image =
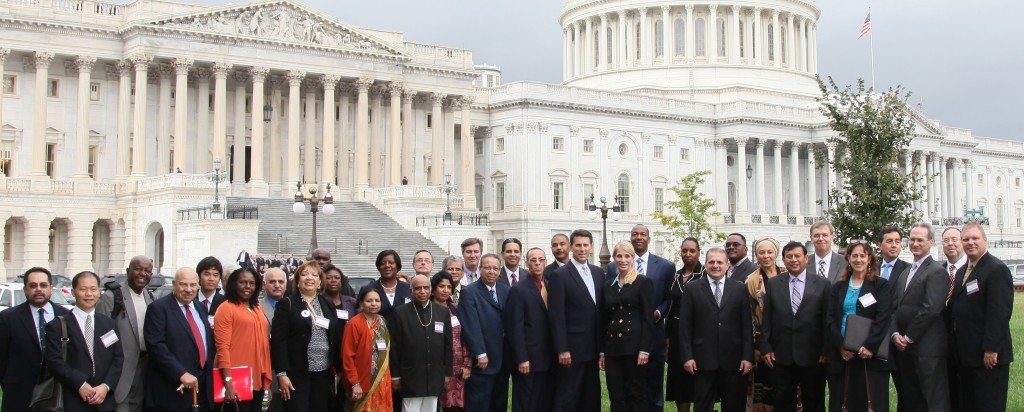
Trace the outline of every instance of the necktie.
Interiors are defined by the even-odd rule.
[[[963,283],[965,286],[973,272],[974,266],[973,264],[969,264],[966,271],[965,276],[963,280]]]
[[[889,263],[884,263],[882,266],[882,278],[886,279],[887,280],[890,278],[893,265]]]
[[[452,297],[452,301],[457,305],[459,301],[459,287],[458,289],[457,287],[453,289]]]
[[[916,271],[918,268],[918,264],[915,264],[911,269],[906,280],[904,287],[905,291],[908,288],[910,283],[912,279],[916,273]]]
[[[826,277],[825,268],[825,261],[820,259],[818,267],[818,273],[817,271],[818,276],[822,277]]]
[[[802,300],[802,292],[798,286],[800,279],[798,278],[793,278],[791,285],[791,307],[794,315],[796,314]]]
[[[540,294],[545,307],[546,309],[548,304],[548,302],[547,304],[548,298],[548,293],[546,287],[546,282],[542,281],[541,283]]]
[[[727,275],[726,276],[727,278],[731,278],[735,270],[735,266],[730,266],[727,271]]]
[[[205,299],[207,300],[203,300],[204,305],[207,312],[208,313],[209,313],[210,307],[210,300],[212,299]]]
[[[46,324],[44,316],[45,310],[41,307],[38,311],[38,331],[39,341],[41,349],[45,348],[45,326]]]
[[[517,275],[517,271],[515,271],[510,273],[511,277],[511,285],[514,286],[518,281]]]
[[[498,300],[496,294],[496,290],[492,289],[491,288],[490,293],[492,298],[495,303],[498,303]]]
[[[722,292],[721,287],[721,281],[715,281],[713,282],[715,287],[714,292],[714,297],[716,302],[716,306],[721,307]]]
[[[948,267],[949,271],[950,283],[950,287],[948,291],[946,300],[947,304],[951,299],[955,283],[955,277],[956,269],[955,264],[949,264]]]
[[[92,371],[95,375],[94,347],[94,329],[93,324],[92,315],[87,315],[85,324],[84,337],[86,343],[88,354],[92,363]]]
[[[636,262],[637,268],[638,271],[640,275],[645,275],[644,264],[644,260],[641,258],[637,258]]]
[[[184,312],[196,345],[199,356],[199,362],[200,368],[204,367],[206,358],[205,343],[200,332],[198,325],[187,305],[183,305]]]
[[[588,293],[590,293],[592,299],[596,304],[596,293],[593,278],[590,273],[588,264],[583,266],[583,271],[582,275],[584,280],[585,280],[585,284],[588,289]]]

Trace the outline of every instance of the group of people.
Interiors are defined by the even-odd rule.
[[[742,410],[821,411],[834,411],[888,410],[889,376],[893,377],[901,411],[1004,411],[1012,352],[1009,323],[1014,293],[1008,267],[988,252],[984,228],[974,223],[942,232],[942,261],[929,256],[936,236],[930,224],[916,224],[906,235],[913,262],[900,261],[905,233],[899,228],[884,228],[877,249],[859,240],[838,253],[833,251],[833,227],[823,220],[810,227],[811,251],[802,243],[763,238],[752,242],[754,261],[748,259],[748,242],[741,233],[729,234],[724,245],[702,250],[698,239],[686,238],[679,247],[681,268],[650,251],[650,229],[636,224],[627,240],[615,243],[607,267],[592,264],[593,235],[584,229],[552,237],[550,264],[542,248],[525,249],[519,239],[504,239],[499,254],[483,253],[483,241],[470,237],[461,244],[461,256],[445,257],[437,274],[429,250],[414,254],[412,275],[402,276],[402,258],[393,249],[380,252],[375,262],[379,278],[355,292],[325,250],[317,250],[288,275],[278,266],[260,272],[246,263],[227,274],[214,256],[175,271],[172,294],[155,300],[146,288],[153,271],[151,258],[133,257],[124,283],[101,285],[98,274],[82,271],[71,280],[76,305],[70,311],[50,302],[51,274],[46,268],[31,268],[23,275],[26,302],[0,314],[0,373],[4,411],[30,411],[34,384],[51,375],[60,385],[66,411],[157,411],[214,410],[261,411],[267,399],[271,411],[506,411],[601,411],[601,371],[613,412],[663,410],[665,402],[675,402],[678,410]]]

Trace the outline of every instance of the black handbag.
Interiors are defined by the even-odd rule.
[[[63,393],[62,386],[51,373],[47,373],[47,377],[35,385],[32,392],[32,396],[30,406],[32,412],[64,412]],[[65,360],[67,356],[67,350],[68,336],[66,322],[64,316],[59,316],[61,331],[61,355]]]

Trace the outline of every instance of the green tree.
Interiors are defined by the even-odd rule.
[[[819,150],[816,154],[819,164],[827,164],[843,177],[842,187],[830,189],[828,196],[829,206],[824,214],[836,228],[836,242],[844,247],[852,240],[861,239],[877,243],[882,227],[890,226],[907,228],[920,219],[921,213],[912,207],[914,201],[922,197],[921,189],[914,185],[914,176],[907,174],[899,162],[902,152],[908,148],[912,138],[913,123],[906,102],[910,95],[899,86],[880,93],[866,87],[863,79],[858,81],[856,88],[848,86],[841,89],[830,77],[827,84],[819,78],[821,111],[828,119],[836,135],[828,139],[828,143],[846,149],[828,160]]]
[[[669,189],[676,195],[676,200],[666,202],[666,212],[654,212],[653,217],[659,221],[667,230],[658,234],[670,243],[678,241],[691,235],[702,243],[716,243],[725,240],[725,235],[716,230],[710,223],[721,214],[713,210],[716,201],[707,197],[699,189],[704,183],[707,176],[712,173],[707,170],[692,173],[680,179],[677,184]]]

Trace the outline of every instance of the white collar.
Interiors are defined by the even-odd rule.
[[[581,262],[578,261],[574,258],[569,259],[571,260],[578,269],[588,266],[588,262],[587,261]]]
[[[704,277],[708,280],[709,285],[713,288],[716,281],[709,275]],[[717,280],[724,289],[725,281],[727,277],[727,276],[723,275],[723,277]]]
[[[40,307],[36,307],[30,304],[28,304],[30,311],[34,317],[37,315],[39,309],[43,309],[46,315],[54,314],[52,303],[48,300],[44,305]]]
[[[644,263],[645,264],[649,262],[651,254],[649,250],[642,255],[639,255],[635,256],[635,259],[642,259]]]
[[[954,265],[957,270],[958,270],[963,267],[967,264],[968,259],[966,254],[964,254],[955,262],[947,262]]]
[[[798,275],[794,277],[792,273],[788,273],[790,277],[789,281],[792,282],[794,278],[802,282],[806,282],[806,269],[805,271],[801,271]]]
[[[914,267],[918,269],[920,269],[920,268],[923,263],[929,256],[930,255],[926,255],[920,259],[915,261],[914,263]]]
[[[883,258],[881,267],[882,266],[886,265],[884,264],[888,264],[892,267],[894,267],[896,263],[899,259],[899,257],[895,257],[892,261],[887,261]]]
[[[829,264],[831,263],[831,259],[832,253],[830,250],[826,255],[825,257],[819,256],[815,253],[815,255],[818,261],[823,261],[827,263],[825,264]]]

